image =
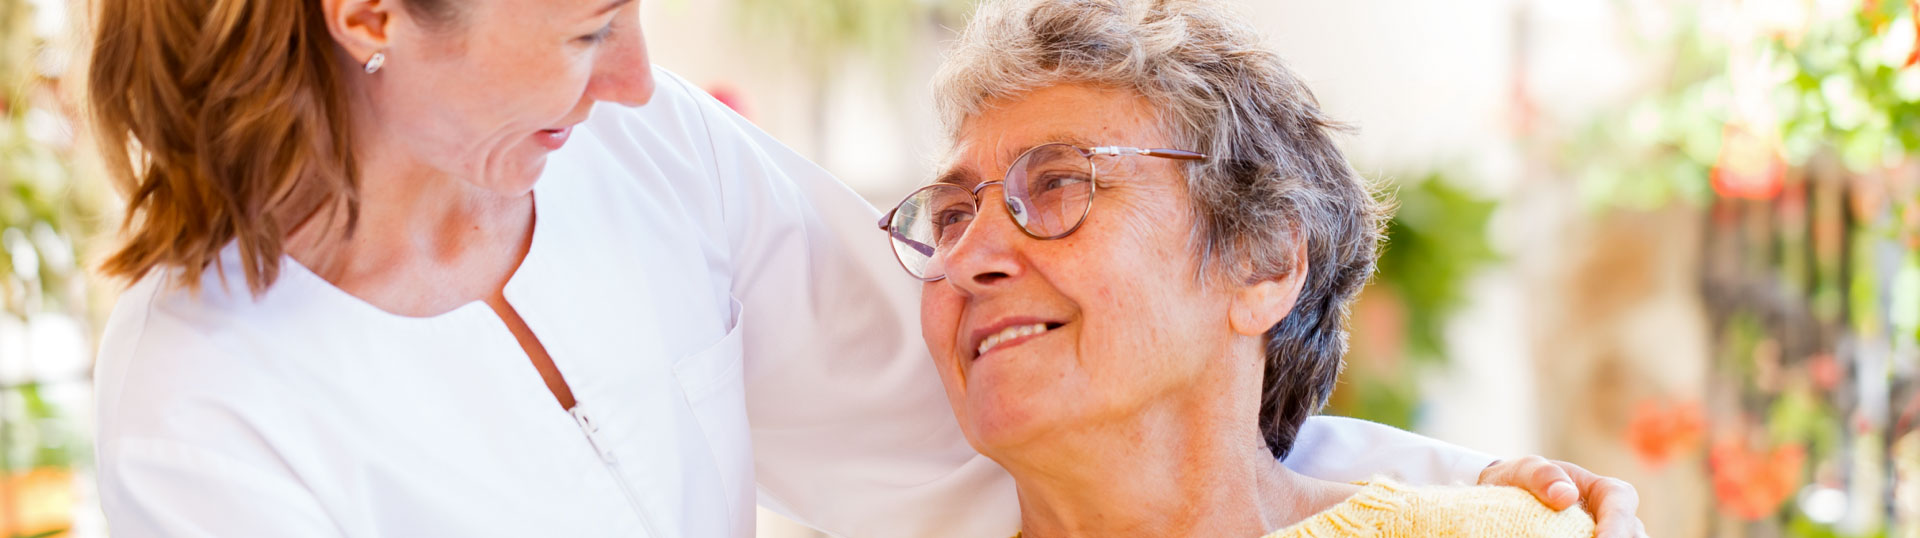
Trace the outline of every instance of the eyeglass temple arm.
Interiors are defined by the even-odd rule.
[[[1109,155],[1113,156],[1126,155],[1138,155],[1183,160],[1198,160],[1207,158],[1205,154],[1196,152],[1175,149],[1155,148],[1148,149],[1116,146],[1093,147],[1087,150],[1091,155]]]
[[[934,255],[935,247],[908,238],[902,234],[890,231],[890,234],[896,239],[906,244],[923,255],[930,257]]]
[[[932,246],[914,240],[899,233],[890,226],[890,222],[897,208],[887,212],[878,223],[879,228],[887,231],[895,239],[907,245],[923,255],[931,257],[936,249]]]

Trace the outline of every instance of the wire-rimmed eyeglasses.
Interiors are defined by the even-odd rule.
[[[1098,170],[1092,158],[1100,156],[1120,157],[1134,155],[1183,160],[1205,160],[1206,155],[1192,151],[1111,146],[1084,148],[1064,143],[1050,143],[1030,148],[1013,162],[1002,181],[983,182],[969,189],[952,183],[938,183],[919,188],[883,216],[877,225],[888,233],[893,251],[905,271],[922,281],[935,281],[946,277],[944,251],[959,240],[979,211],[980,194],[987,186],[1002,185],[1002,200],[1010,217],[1025,234],[1036,239],[1049,240],[1067,237],[1079,228],[1092,208]]]

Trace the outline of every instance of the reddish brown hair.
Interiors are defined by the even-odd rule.
[[[87,88],[90,113],[108,170],[127,200],[123,231],[127,241],[101,266],[105,274],[137,280],[157,268],[181,269],[185,286],[193,289],[227,243],[237,243],[249,288],[257,294],[275,282],[289,231],[324,208],[337,208],[350,234],[358,209],[355,163],[349,140],[348,98],[340,49],[331,38],[319,0],[98,0]],[[429,22],[452,20],[455,6],[443,0],[411,0],[405,7]]]

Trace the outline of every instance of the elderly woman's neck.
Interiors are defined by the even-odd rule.
[[[1164,536],[1257,537],[1310,516],[1350,496],[1357,487],[1307,478],[1281,466],[1261,441],[1255,427],[1223,429],[1218,422],[1170,413],[1148,412],[1137,423],[1108,427],[1088,435],[1062,434],[1045,442],[1048,447],[1022,447],[1019,458],[1001,462],[1017,479],[1025,538],[1069,536]]]

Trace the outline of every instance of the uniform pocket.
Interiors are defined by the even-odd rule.
[[[753,503],[752,447],[745,402],[742,335],[744,325],[741,303],[730,299],[732,323],[720,341],[697,353],[683,358],[674,364],[674,373],[707,442],[727,496],[731,528],[750,529]]]
[[[722,391],[730,386],[737,387],[742,383],[743,346],[742,341],[742,306],[737,299],[729,298],[730,313],[727,331],[719,341],[696,353],[679,359],[673,366],[674,373],[690,402],[696,405],[716,391]]]

